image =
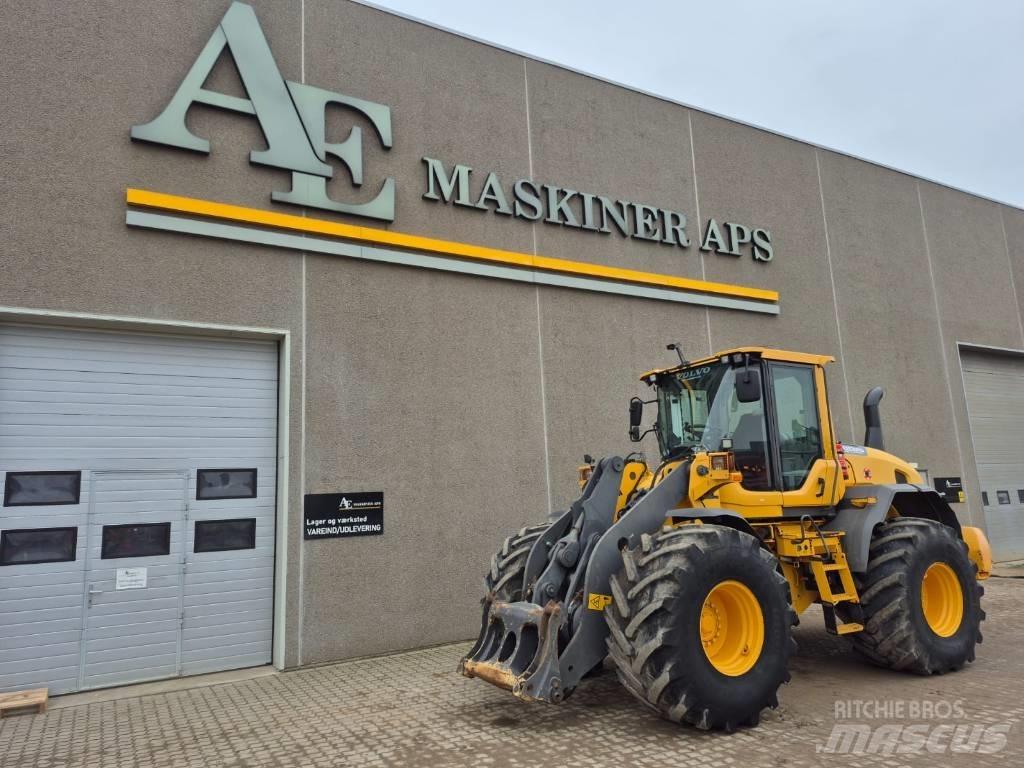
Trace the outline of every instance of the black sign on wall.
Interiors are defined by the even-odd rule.
[[[961,503],[965,501],[965,496],[961,477],[944,477],[942,478],[936,478],[934,484],[935,488],[942,497],[948,503]]]
[[[383,535],[383,492],[376,492],[361,492],[322,494],[307,494],[304,499],[304,540],[316,539]]]

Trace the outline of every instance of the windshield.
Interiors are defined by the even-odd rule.
[[[685,369],[680,372],[660,377],[658,383],[658,437],[662,455],[666,457],[688,452],[721,450],[723,437],[735,438],[741,432],[744,446],[751,440],[756,440],[760,450],[765,446],[763,407],[761,402],[739,403],[735,388],[737,370],[721,362]]]
[[[715,449],[724,435],[718,427],[716,416],[721,407],[716,407],[716,397],[719,391],[731,393],[734,387],[734,375],[729,366],[719,363],[690,368],[658,378],[658,437],[662,455],[666,457],[683,451],[693,451],[709,447],[708,438],[718,437],[714,445]],[[726,389],[721,389],[725,382]]]

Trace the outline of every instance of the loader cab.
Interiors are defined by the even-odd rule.
[[[752,348],[726,352],[717,357],[653,373],[659,411],[655,427],[663,459],[668,460],[702,452],[730,451],[743,480],[717,492],[722,505],[763,510],[766,515],[777,514],[785,507],[821,507],[833,505],[841,494],[838,465],[827,403],[823,364],[832,358]]]

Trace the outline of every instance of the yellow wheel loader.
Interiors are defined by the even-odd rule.
[[[757,724],[763,709],[777,706],[778,687],[789,680],[788,661],[795,648],[791,629],[810,604],[821,604],[827,631],[849,637],[854,648],[874,664],[920,674],[945,673],[973,661],[982,618],[980,579],[988,578],[992,555],[982,530],[961,525],[951,508],[910,464],[884,451],[879,412],[882,389],[874,388],[863,401],[867,430],[862,446],[836,442],[823,374],[832,357],[752,347],[738,348],[688,363],[677,345],[668,345],[679,355],[679,365],[647,372],[640,378],[656,393],[651,401],[630,401],[630,438],[639,443],[645,404],[658,406],[652,428],[660,447],[660,460],[649,463],[641,453],[592,461],[580,468],[581,496],[551,522],[522,529],[505,541],[486,576],[481,632],[459,671],[507,689],[520,699],[558,704],[609,656],[623,685],[641,702],[669,720],[712,730]]]

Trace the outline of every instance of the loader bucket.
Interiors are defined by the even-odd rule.
[[[518,698],[528,701],[543,701],[556,704],[562,701],[564,694],[559,674],[558,633],[562,615],[562,604],[552,601],[543,607],[531,602],[517,602],[485,601],[481,634],[470,652],[460,663],[460,672],[467,677],[477,677],[512,692]]]

